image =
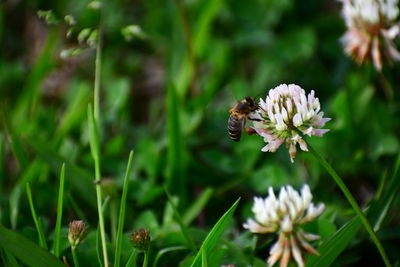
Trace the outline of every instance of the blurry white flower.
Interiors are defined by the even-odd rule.
[[[314,90],[307,97],[305,92],[300,86],[293,84],[288,85],[282,84],[270,90],[265,101],[261,99],[259,103],[260,109],[257,110],[253,121],[254,129],[259,135],[263,137],[267,145],[261,149],[264,152],[275,152],[278,147],[285,141],[289,151],[291,161],[293,162],[296,154],[296,145],[298,144],[303,151],[308,151],[307,145],[300,135],[301,134],[312,136],[321,136],[329,130],[327,129],[321,129],[330,118],[323,118],[324,113],[320,111],[320,106],[319,99],[314,96]]]
[[[278,197],[276,197],[272,188],[268,188],[269,196],[264,199],[259,197],[254,198],[254,203],[252,209],[255,215],[255,220],[249,218],[243,225],[244,228],[249,230],[254,233],[270,233],[277,232],[279,235],[278,240],[271,248],[269,257],[267,261],[269,266],[273,266],[280,258],[280,266],[285,267],[288,265],[291,255],[299,266],[304,266],[302,251],[319,255],[318,252],[307,242],[319,239],[318,235],[304,232],[301,228],[302,225],[314,220],[323,212],[325,204],[321,203],[316,206],[311,202],[312,196],[308,185],[304,185],[299,193],[290,186],[281,187],[280,192]]]
[[[342,14],[348,29],[341,40],[344,46],[345,52],[352,57],[359,64],[372,60],[374,65],[377,70],[381,71],[383,59],[391,62],[400,60],[400,54],[397,50],[394,44],[394,39],[398,36],[400,31],[399,24],[395,22],[399,15],[398,0],[340,0],[343,4]]]

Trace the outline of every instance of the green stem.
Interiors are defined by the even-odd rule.
[[[381,243],[376,234],[373,230],[371,225],[364,214],[354,198],[343,181],[336,172],[326,160],[308,143],[308,147],[312,154],[318,159],[321,164],[327,171],[331,176],[342,191],[348,201],[356,213],[360,218],[365,228],[369,234],[371,239],[375,244],[386,266],[388,267],[392,266],[384,249]]]
[[[98,39],[96,48],[95,69],[94,91],[94,117],[99,125],[101,124],[100,119],[100,111],[99,107],[100,101],[100,94],[101,74],[101,68],[102,62],[101,58],[102,52],[102,24],[101,21],[99,26],[98,33]]]
[[[71,247],[71,249],[74,265],[75,267],[79,267],[79,264],[78,259],[76,253],[76,249],[75,247]]]
[[[100,179],[101,179],[99,158],[97,157],[93,160],[95,160],[95,179],[96,189],[97,203],[99,219],[99,223],[101,240],[102,246],[104,265],[106,267],[108,267],[108,260],[106,243],[106,239],[104,223],[104,218],[102,208],[102,196]]]
[[[144,261],[142,267],[147,267],[148,265],[148,253],[149,255],[148,251],[148,250],[144,252]]]
[[[125,266],[126,267],[132,267],[130,266],[136,267],[137,265],[136,263],[137,251],[138,250],[134,249],[131,254]]]

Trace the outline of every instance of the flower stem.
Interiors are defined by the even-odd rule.
[[[137,251],[138,250],[134,249],[131,254],[125,266],[126,267],[137,267],[136,261],[137,255]]]
[[[104,265],[106,267],[108,267],[108,260],[106,242],[103,211],[102,206],[102,196],[100,178],[100,162],[99,158],[95,159],[95,173],[96,189],[97,203],[99,219],[100,233],[102,246]]]
[[[148,250],[144,252],[144,261],[142,267],[147,267],[148,265]]]
[[[74,265],[75,267],[79,267],[79,264],[78,259],[76,253],[76,249],[75,247],[71,247],[71,249]]]
[[[384,262],[387,267],[391,267],[392,266],[384,249],[381,243],[376,234],[373,230],[371,225],[364,214],[354,198],[343,181],[332,167],[308,142],[308,147],[310,151],[318,160],[331,176],[342,191],[348,201],[356,213],[360,218],[365,228],[369,234],[371,239],[375,244]]]

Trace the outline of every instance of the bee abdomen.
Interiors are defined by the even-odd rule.
[[[237,117],[237,116],[232,115],[229,117],[228,124],[228,133],[230,137],[232,140],[237,142],[240,140],[243,126],[243,117],[242,119]]]

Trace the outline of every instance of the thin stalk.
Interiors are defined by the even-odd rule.
[[[58,196],[57,215],[55,230],[54,245],[54,254],[57,258],[59,257],[60,249],[60,240],[61,224],[62,220],[63,204],[64,189],[65,169],[65,163],[62,164],[62,165],[60,177],[59,192]]]
[[[38,234],[39,243],[41,247],[47,250],[47,246],[41,224],[38,218],[34,207],[31,190],[30,185],[28,182],[26,185],[26,190],[30,207],[33,219],[37,230]]]
[[[100,119],[100,107],[99,109],[100,101],[100,94],[101,78],[102,54],[102,28],[101,15],[100,17],[100,22],[98,32],[98,39],[96,49],[95,68],[94,89],[94,116],[98,124],[102,123],[101,122]]]
[[[78,259],[76,253],[76,248],[72,247],[71,246],[71,250],[74,264],[75,267],[79,267],[79,264]]]
[[[135,267],[137,266],[136,261],[137,255],[137,251],[138,250],[134,249],[131,254],[125,266],[126,267]]]
[[[349,190],[343,181],[336,172],[326,160],[308,143],[308,147],[311,152],[318,160],[331,176],[336,183],[342,191],[348,201],[356,213],[360,218],[365,228],[369,234],[371,239],[375,244],[384,262],[387,267],[391,267],[392,266],[384,249],[381,243],[369,222]]]
[[[106,239],[104,222],[104,218],[102,210],[102,196],[100,180],[100,163],[98,158],[96,159],[95,160],[95,177],[96,189],[97,203],[99,219],[99,223],[100,233],[102,246],[104,265],[106,267],[108,267],[108,260],[106,243]]]
[[[133,151],[131,151],[129,157],[128,163],[124,179],[123,190],[121,198],[119,216],[118,227],[116,241],[115,258],[114,265],[115,267],[119,267],[120,265],[120,260],[122,249],[123,228],[124,226],[125,214],[126,200],[128,191],[129,179],[130,173],[131,173],[133,157]]]
[[[148,265],[148,258],[149,258],[148,254],[149,254],[148,250],[144,252],[144,261],[142,267],[147,267]]]
[[[98,31],[98,38],[96,46],[95,70],[94,85],[94,99],[93,114],[91,114],[91,108],[89,107],[89,128],[91,127],[92,134],[91,139],[91,145],[92,153],[95,164],[95,179],[96,189],[97,203],[99,219],[99,224],[103,254],[104,266],[108,267],[108,260],[106,242],[105,228],[104,223],[104,218],[102,210],[102,202],[101,181],[99,143],[99,137],[101,121],[100,114],[100,90],[101,76],[102,54],[102,15],[101,17],[102,7],[100,13],[100,21]]]

